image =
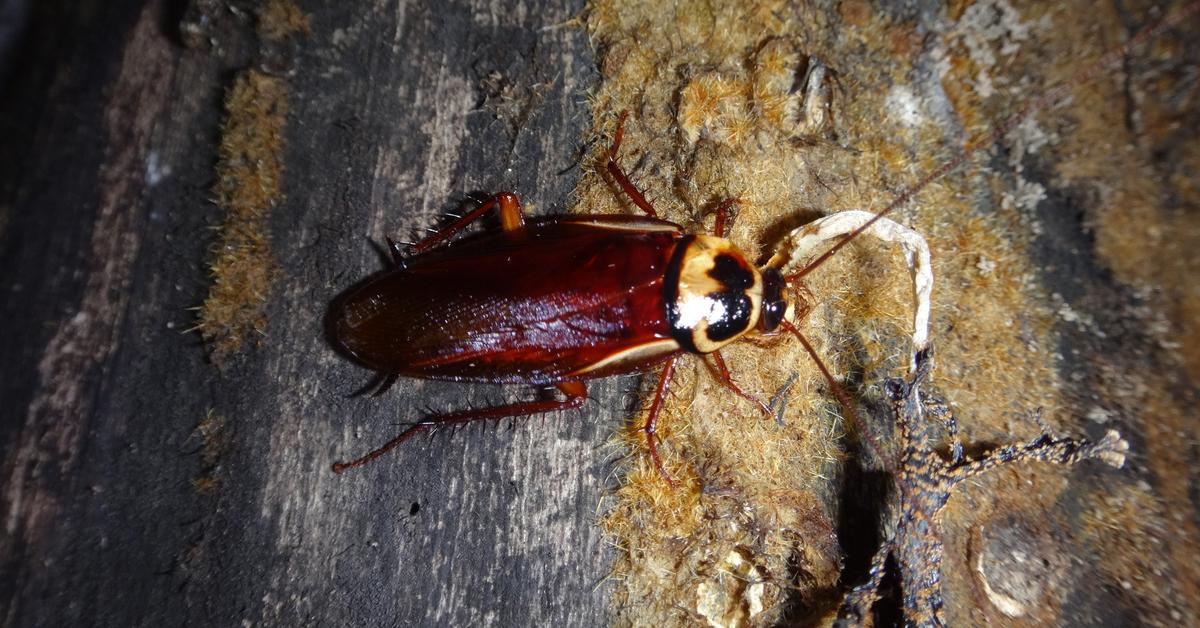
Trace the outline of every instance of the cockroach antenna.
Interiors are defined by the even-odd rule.
[[[915,373],[917,366],[916,355],[928,348],[933,280],[930,251],[923,235],[886,217],[915,197],[929,185],[957,168],[983,147],[991,145],[1036,112],[1062,99],[1076,86],[1086,82],[1102,70],[1121,59],[1131,50],[1178,24],[1200,9],[1200,0],[1196,0],[1152,27],[1148,27],[1117,48],[1101,56],[1070,81],[1051,89],[989,131],[971,137],[957,154],[900,194],[877,213],[858,210],[841,211],[821,218],[791,231],[783,240],[766,266],[783,272],[787,284],[794,287],[802,285],[803,279],[857,237],[866,234],[887,242],[901,245],[913,280],[914,307],[911,357],[909,363],[910,375]],[[833,392],[855,423],[860,423],[846,396],[797,327],[784,320],[786,330],[797,336],[830,384]],[[837,238],[836,243],[815,257],[815,252],[823,243]],[[620,142],[620,128],[616,141]]]

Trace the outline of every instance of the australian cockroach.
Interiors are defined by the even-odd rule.
[[[335,472],[366,464],[431,427],[577,408],[586,400],[586,379],[661,369],[644,429],[651,458],[668,481],[656,448],[656,422],[680,356],[686,353],[711,354],[719,382],[770,415],[768,404],[737,387],[721,357],[720,348],[744,336],[783,329],[796,336],[821,371],[851,420],[857,422],[854,407],[795,324],[807,311],[801,279],[864,232],[903,246],[914,282],[913,357],[926,347],[932,284],[928,247],[920,235],[884,217],[961,163],[986,143],[976,140],[876,213],[849,211],[836,213],[792,231],[769,261],[757,270],[724,235],[734,198],[717,206],[714,236],[689,234],[680,225],[664,221],[623,171],[617,159],[625,118],[622,114],[605,165],[614,182],[646,216],[574,215],[526,219],[515,194],[498,194],[459,219],[412,246],[411,258],[389,239],[394,268],[342,295],[330,310],[328,324],[335,347],[380,375],[379,395],[401,376],[459,381],[558,387],[564,398],[429,415],[377,449],[357,459],[332,465]],[[1196,1],[1171,18],[1137,35],[1113,54],[1105,55],[1071,82],[1079,84],[1105,68],[1122,54],[1197,11]],[[1051,91],[997,127],[989,136],[998,137],[1037,110],[1062,97],[1069,85]],[[501,229],[438,246],[493,209],[499,216]],[[835,237],[841,239],[814,258],[818,245]]]
[[[355,460],[333,464],[334,472],[367,464],[420,432],[440,426],[577,408],[586,400],[586,379],[661,369],[644,429],[650,456],[666,479],[656,445],[656,422],[681,354],[711,355],[718,379],[726,387],[770,414],[767,404],[736,386],[720,354],[720,348],[748,334],[777,332],[781,328],[796,336],[816,361],[848,414],[854,408],[792,321],[808,308],[793,294],[801,278],[829,257],[832,250],[799,270],[785,275],[788,267],[811,256],[814,244],[846,235],[835,249],[864,231],[905,246],[919,296],[913,341],[923,345],[931,284],[928,249],[919,235],[877,214],[843,211],[793,231],[777,254],[758,269],[724,236],[733,198],[716,207],[715,235],[691,234],[675,223],[663,221],[622,169],[617,159],[626,117],[621,116],[605,165],[615,183],[647,217],[623,215],[569,215],[526,218],[514,193],[497,194],[451,224],[413,245],[411,258],[389,239],[394,268],[342,295],[329,315],[330,336],[338,349],[382,376],[375,394],[383,392],[401,376],[458,381],[557,387],[564,397],[429,415],[379,448]],[[443,242],[493,209],[499,216],[500,227],[447,245]]]

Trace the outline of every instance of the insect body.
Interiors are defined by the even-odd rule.
[[[612,215],[555,216],[526,220],[514,193],[499,194],[444,229],[413,245],[417,256],[407,257],[390,241],[395,268],[343,295],[330,311],[329,324],[335,345],[356,361],[382,374],[378,395],[400,376],[459,381],[557,387],[565,398],[430,415],[381,447],[358,459],[332,466],[336,472],[367,463],[430,427],[580,407],[587,397],[584,379],[643,372],[663,364],[644,430],[650,454],[662,476],[671,482],[658,457],[655,435],[657,418],[674,373],[676,359],[684,353],[711,354],[717,379],[770,416],[770,406],[736,386],[718,350],[748,333],[771,333],[782,327],[796,336],[816,361],[848,414],[857,421],[852,405],[796,327],[788,321],[797,310],[788,298],[789,287],[827,258],[828,253],[789,276],[783,270],[803,262],[821,242],[845,235],[838,246],[863,232],[902,245],[907,251],[918,301],[914,323],[914,345],[924,345],[931,278],[927,245],[918,234],[878,215],[859,211],[839,212],[793,231],[765,266],[757,270],[724,235],[729,211],[736,199],[718,205],[714,236],[690,234],[677,224],[658,219],[655,211],[615,160],[623,132],[623,115],[608,155],[607,168],[615,182],[648,217]],[[447,239],[493,209],[499,216],[501,228],[440,247]]]
[[[679,225],[659,219],[614,160],[622,133],[618,128],[607,166],[622,188],[649,217],[626,216],[558,216],[525,220],[516,195],[499,194],[445,229],[414,245],[417,255],[408,259],[392,244],[396,268],[346,293],[332,308],[329,322],[335,345],[347,355],[385,376],[377,395],[402,375],[422,378],[557,387],[566,398],[432,415],[361,459],[333,465],[336,472],[368,463],[416,434],[436,425],[531,414],[581,406],[586,397],[585,379],[646,371],[665,362],[646,427],[651,455],[662,472],[654,440],[656,418],[674,372],[674,360],[683,353],[713,354],[718,377],[725,385],[770,413],[767,405],[735,386],[717,350],[751,331],[773,332],[783,321],[787,308],[785,276],[772,265],[758,271],[732,243],[722,237],[731,200],[717,208],[717,236],[687,234]],[[501,227],[448,246],[433,248],[493,208],[499,215]]]
[[[624,216],[561,216],[533,220],[514,229],[490,233],[420,255],[348,295],[335,318],[335,337],[344,350],[366,366],[385,373],[447,380],[545,385],[645,370],[685,351],[708,353],[738,338],[761,321],[764,279],[729,242],[720,238],[685,234],[679,226],[665,221]],[[780,311],[782,278],[773,270],[768,310]],[[515,207],[515,196],[498,197]]]

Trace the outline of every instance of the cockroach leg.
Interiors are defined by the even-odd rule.
[[[445,227],[436,231],[429,236],[416,243],[413,247],[414,253],[421,253],[445,241],[480,218],[490,210],[495,209],[498,214],[502,229],[506,231],[511,231],[521,228],[524,224],[524,217],[518,196],[512,193],[501,193],[492,197],[481,205]]]
[[[509,193],[498,195],[495,199],[497,203],[497,208],[502,230],[510,232],[524,227],[524,214],[518,198],[515,194]]]
[[[623,111],[620,116],[616,132],[614,134],[613,142],[609,150],[606,165],[608,171],[625,194],[645,213],[652,218],[657,218],[657,212],[638,189],[630,180],[619,164],[617,159],[619,148],[623,138],[624,126],[628,111]]]
[[[714,210],[716,215],[714,229],[714,235],[722,238],[726,237],[726,231],[730,222],[729,217],[730,210],[733,206],[742,204],[739,198],[729,198],[721,202]]]
[[[474,421],[512,417],[520,417],[582,407],[587,398],[586,384],[579,381],[570,381],[557,384],[557,388],[566,396],[561,400],[546,400],[509,404],[495,407],[429,414],[419,423],[408,428],[382,446],[357,459],[347,462],[339,462],[332,465],[332,470],[336,473],[340,473],[348,469],[363,466],[386,454],[408,440],[421,433],[442,426],[467,424]]]
[[[665,469],[657,450],[657,420],[674,374],[678,356],[668,360],[660,374],[653,401],[650,407],[645,425],[642,430],[646,435],[648,450],[658,472],[671,486],[675,487],[676,483]]]
[[[389,251],[391,255],[394,268],[398,269],[402,269],[406,267],[406,264],[403,252],[399,244],[391,238],[385,235],[385,238]]]
[[[749,394],[739,387],[733,380],[729,370],[719,351],[715,351],[709,354],[713,357],[713,364],[717,381],[739,396],[756,404],[765,416],[769,417],[773,416],[771,408],[767,403],[755,396]]]

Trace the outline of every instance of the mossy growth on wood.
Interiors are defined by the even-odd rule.
[[[221,129],[214,200],[226,213],[210,263],[212,282],[208,296],[200,307],[197,329],[207,344],[214,364],[223,365],[246,345],[265,336],[267,327],[266,308],[275,267],[268,230],[270,211],[283,200],[282,178],[284,170],[284,130],[288,113],[289,86],[286,79],[258,69],[248,69],[238,74],[225,99],[226,116]],[[290,0],[267,0],[258,6],[256,34],[263,46],[262,54],[269,57],[268,44],[294,40],[311,32],[309,16]]]
[[[260,38],[269,41],[278,41],[299,36],[306,36],[311,34],[311,20],[309,15],[305,13],[291,0],[266,0],[258,11],[257,31]]]
[[[1049,287],[1031,252],[1044,229],[1038,204],[1047,197],[1044,184],[1025,170],[1063,129],[1046,123],[1064,111],[1044,111],[996,139],[991,129],[1119,41],[1056,37],[1059,26],[1091,32],[1118,28],[1121,21],[1084,3],[1056,6],[993,0],[949,3],[936,18],[905,16],[886,4],[854,0],[810,3],[684,1],[670,4],[593,0],[585,12],[603,81],[593,93],[592,163],[577,186],[575,212],[637,212],[605,174],[604,161],[620,112],[629,111],[619,160],[661,215],[698,231],[712,231],[712,208],[727,198],[741,199],[729,239],[762,262],[785,233],[819,216],[846,209],[878,210],[968,146],[984,146],[891,216],[925,235],[933,250],[935,280],[931,336],[941,359],[936,381],[972,441],[1005,442],[1029,430],[1028,416],[1036,407],[1058,433],[1081,432],[1091,408],[1066,394],[1062,330],[1080,320]],[[755,394],[787,401],[777,421],[720,386],[700,358],[681,363],[658,428],[665,467],[681,486],[664,483],[645,453],[644,416],[631,417],[619,448],[630,453],[601,523],[619,551],[612,578],[619,623],[673,625],[762,625],[788,618],[831,619],[838,602],[844,548],[838,545],[842,473],[849,447],[871,467],[886,469],[897,453],[886,446],[890,422],[884,412],[871,419],[885,449],[877,452],[847,420],[816,367],[795,341],[779,336],[738,342],[722,352],[738,385]],[[801,329],[864,414],[881,406],[880,383],[903,373],[910,350],[911,287],[899,252],[865,238],[846,248],[805,279],[809,310]],[[1068,487],[1059,470],[1028,465],[1013,470],[1023,481],[987,500],[1028,514],[1051,511]],[[948,554],[947,571],[955,594],[971,588],[964,551]],[[957,539],[970,537],[957,523],[971,517],[951,503],[946,526]],[[956,594],[949,617],[977,602]],[[1149,587],[1137,599],[1165,608]],[[1085,118],[1089,113],[1072,107],[1065,116]],[[1163,523],[1139,523],[1143,535]],[[1053,69],[1046,58],[1071,58]],[[1127,185],[1113,172],[1105,183]]]
[[[214,190],[216,203],[226,211],[210,265],[212,286],[200,310],[197,328],[209,347],[212,359],[219,365],[241,350],[245,344],[264,336],[267,324],[265,309],[275,265],[267,231],[270,211],[282,199],[283,149],[283,131],[288,110],[288,86],[284,80],[252,70],[240,74],[226,96],[225,105],[227,115],[222,128]]]

